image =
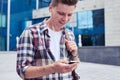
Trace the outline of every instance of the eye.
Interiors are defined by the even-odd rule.
[[[63,12],[59,12],[59,10],[57,13],[62,16],[65,15]]]
[[[73,15],[72,14],[68,14],[69,17]]]

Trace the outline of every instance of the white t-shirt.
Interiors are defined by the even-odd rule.
[[[60,41],[62,33],[62,31],[57,32],[52,30],[49,28],[48,27],[48,31],[50,36],[50,49],[56,60],[60,59]]]

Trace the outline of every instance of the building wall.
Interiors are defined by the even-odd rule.
[[[119,16],[120,12],[120,0],[101,0],[103,1],[99,0],[84,0],[86,1],[81,1],[79,5],[79,9],[77,9],[82,11],[86,10],[90,10],[93,9],[91,10],[102,8],[104,8],[105,14],[104,12],[105,16],[105,46],[101,46],[100,48],[100,46],[90,47],[79,47],[79,56],[81,61],[89,62],[100,63],[104,64],[119,65],[120,67],[120,61],[119,63],[120,59],[120,14]]]
[[[84,1],[80,1],[78,2],[76,12],[80,11],[93,10],[104,8],[104,0],[82,0]]]
[[[113,0],[115,1],[111,0],[105,0],[104,4],[105,16],[105,45],[108,46],[119,46],[120,44],[120,0]]]
[[[92,47],[94,46],[90,47],[79,47],[79,53],[78,54],[81,61],[85,62],[89,62],[98,63],[105,64],[116,65],[120,66],[120,46],[113,46],[109,47],[101,46]]]

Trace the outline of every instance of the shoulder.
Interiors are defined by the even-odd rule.
[[[71,30],[67,29],[65,29],[65,34],[67,38],[67,39],[72,40],[76,39],[75,38],[74,34]]]
[[[65,33],[68,35],[74,35],[73,31],[69,30],[70,29],[65,29]]]
[[[34,24],[30,26],[26,27],[25,31],[26,30],[33,30],[31,31],[38,30],[42,25],[42,23],[36,23],[38,24]]]
[[[39,23],[37,24],[31,25],[25,28],[22,33],[20,37],[29,36],[33,34],[34,33],[38,32],[39,30],[39,26],[40,28],[41,23]]]
[[[44,22],[39,22],[41,23],[34,24],[28,27],[27,26],[25,30],[30,31],[32,33],[39,33],[40,32],[41,33],[44,29],[46,25]]]

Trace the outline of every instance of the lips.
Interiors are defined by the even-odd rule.
[[[63,25],[66,24],[64,21],[59,21],[59,23]]]

